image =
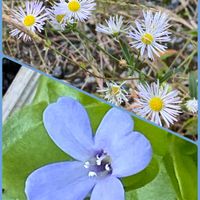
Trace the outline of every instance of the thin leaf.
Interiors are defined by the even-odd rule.
[[[189,85],[190,97],[192,98],[196,98],[197,100],[198,96],[198,78],[197,71],[192,71],[194,72],[190,72],[189,75]]]

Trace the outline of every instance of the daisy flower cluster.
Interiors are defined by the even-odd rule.
[[[108,21],[106,19],[106,22],[107,26],[101,24],[97,25],[96,31],[111,35],[117,35],[121,32],[126,33],[128,37],[130,37],[133,41],[129,43],[133,47],[140,51],[140,56],[143,57],[147,57],[153,60],[154,60],[155,56],[159,57],[161,53],[165,52],[167,48],[164,44],[165,43],[170,41],[170,34],[171,34],[168,30],[170,26],[169,25],[169,17],[166,13],[158,12],[157,11],[154,15],[151,11],[143,11],[143,15],[144,19],[142,20],[136,20],[135,23],[135,27],[131,26],[126,28],[123,25],[123,17],[121,16],[110,17]]]
[[[130,105],[133,107],[132,110],[134,113],[155,123],[161,126],[169,127],[175,123],[179,120],[179,116],[183,111],[183,107],[185,106],[187,111],[188,111],[192,114],[196,114],[198,111],[198,100],[194,98],[189,100],[184,104],[180,96],[180,92],[176,89],[172,89],[169,84],[160,84],[158,79],[157,81],[150,84],[146,83],[148,82],[142,83],[138,83],[134,92],[136,96],[133,103]],[[126,81],[120,84],[113,82],[111,83],[107,82],[106,85],[108,86],[103,89],[97,91],[103,93],[106,100],[113,104],[120,106],[122,103],[129,104],[130,97],[130,93],[124,88]]]
[[[42,2],[35,0],[37,1],[26,1],[25,6],[25,8],[19,7],[15,10],[13,10],[13,16],[16,21],[16,23],[20,23],[24,25],[25,28],[32,32],[41,32],[44,28],[44,26],[48,20],[55,30],[59,30],[63,31],[68,23],[74,23],[77,21],[84,21],[89,19],[92,14],[92,11],[95,10],[95,6],[96,6],[95,0],[69,0],[66,2],[65,0],[61,0],[50,8],[46,8]],[[30,35],[29,37],[26,33],[16,28],[10,32],[11,36],[15,36],[19,38],[22,38],[24,41],[31,40]]]
[[[144,19],[135,21],[135,27],[125,26],[124,24],[123,17],[118,15],[112,16],[106,21],[106,25],[102,24],[97,24],[96,31],[99,32],[117,37],[120,33],[124,33],[134,41],[129,42],[131,46],[139,51],[141,57],[147,57],[153,60],[155,56],[159,56],[168,48],[163,44],[170,41],[169,22],[169,18],[167,14],[159,12],[153,13],[150,11],[143,11],[143,15]],[[68,23],[74,23],[78,21],[83,22],[87,20],[91,17],[93,11],[95,10],[96,4],[95,0],[61,0],[56,3],[50,8],[46,8],[42,2],[36,1],[27,1],[25,4],[25,8],[20,7],[13,11],[14,18],[17,22],[21,22],[27,29],[33,32],[40,32],[43,30],[44,26],[47,21],[52,25],[55,30],[64,31]],[[32,39],[22,31],[16,28],[11,31],[11,35],[21,38],[21,36],[24,41]]]
[[[132,40],[130,43],[131,46],[139,51],[139,54],[143,59],[148,58],[153,61],[167,50],[166,43],[170,41],[170,37],[171,33],[169,30],[170,25],[169,24],[170,19],[168,15],[159,11],[154,13],[151,11],[143,11],[143,19],[135,21],[135,26],[131,26],[125,30],[123,23],[123,18],[118,16],[114,17],[110,17],[108,21],[106,19],[106,25],[99,24],[96,28],[96,31],[116,37],[121,33],[125,33]],[[158,79],[157,81],[150,84],[137,82],[135,92],[136,96],[132,105],[133,109],[132,110],[134,113],[151,121],[161,126],[169,127],[179,121],[179,116],[182,112],[185,105],[186,110],[193,114],[198,113],[198,102],[195,98],[188,100],[185,104],[181,104],[185,101],[181,99],[179,90],[173,90],[169,84],[160,84]],[[114,103],[116,105],[121,105],[123,101],[124,103],[129,104],[130,94],[121,86],[125,84],[123,82],[122,85],[115,83],[106,83],[107,88],[99,91],[104,92],[104,98],[108,100],[110,103]],[[117,87],[117,93],[113,93],[113,88]]]
[[[167,14],[159,12],[153,13],[150,11],[143,11],[143,15],[144,19],[135,21],[135,27],[131,26],[125,26],[124,24],[123,17],[118,15],[112,16],[106,21],[106,25],[102,24],[97,24],[96,31],[99,32],[117,37],[121,33],[125,34],[133,40],[130,43],[130,45],[140,51],[140,57],[147,57],[154,60],[155,56],[159,56],[168,48],[163,44],[170,41],[169,22],[169,18]],[[55,30],[64,31],[68,23],[74,23],[78,21],[83,22],[87,20],[91,17],[93,11],[95,10],[96,4],[95,0],[61,0],[56,3],[50,8],[45,7],[42,2],[38,1],[26,1],[24,10],[21,6],[17,9],[13,11],[14,18],[17,22],[21,22],[26,28],[32,32],[41,32],[44,28],[47,21],[52,25]],[[15,36],[24,40],[24,41],[31,40],[30,36],[16,28],[11,31],[11,36]]]

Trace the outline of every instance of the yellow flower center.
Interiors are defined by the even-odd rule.
[[[111,89],[111,93],[112,95],[116,95],[119,94],[120,90],[120,87],[118,86],[112,86]]]
[[[35,16],[31,15],[27,15],[24,19],[23,24],[24,22],[24,25],[29,27],[35,24],[36,19]]]
[[[80,8],[81,6],[78,0],[72,0],[68,3],[68,7],[71,12],[77,12]]]
[[[164,104],[163,100],[159,97],[155,97],[151,98],[151,100],[149,101],[149,105],[151,109],[152,110],[157,112],[161,111],[164,105]]]
[[[141,39],[143,43],[147,45],[151,45],[154,39],[154,37],[149,33],[145,33],[142,37],[142,39]]]
[[[58,23],[62,23],[65,16],[66,15],[56,15],[56,19]]]

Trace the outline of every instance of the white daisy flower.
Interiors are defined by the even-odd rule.
[[[97,32],[101,32],[109,35],[114,35],[114,36],[119,34],[120,32],[124,32],[128,29],[126,29],[122,27],[123,25],[123,17],[121,16],[115,15],[117,16],[110,16],[109,21],[105,20],[107,25],[107,26],[100,24],[97,25],[96,30]]]
[[[30,1],[32,2],[27,1],[25,4],[25,9],[24,11],[22,7],[20,7],[16,10],[13,10],[13,14],[16,21],[16,22],[20,22],[29,30],[33,32],[37,32],[35,31],[41,32],[43,29],[43,27],[47,18],[46,15],[48,14],[43,12],[45,9],[42,2],[36,1]],[[25,41],[30,40],[31,40],[30,36],[18,29],[15,29],[10,32],[11,34],[11,36],[16,36],[18,39],[21,38]]]
[[[167,127],[169,127],[171,123],[172,124],[177,121],[176,117],[181,113],[180,111],[181,107],[177,104],[181,103],[180,97],[178,97],[178,91],[176,90],[169,91],[169,85],[165,84],[164,86],[160,86],[159,82],[158,80],[156,85],[156,83],[152,83],[151,85],[145,84],[144,85],[140,84],[137,86],[138,90],[137,94],[139,98],[135,99],[136,103],[134,103],[134,107],[136,107],[132,110],[137,114],[150,120],[156,123],[157,124],[162,126],[162,120],[166,123]]]
[[[197,113],[198,111],[198,99],[197,101],[194,97],[193,99],[187,101],[186,104],[185,104],[188,110],[189,111],[193,113]]]
[[[111,103],[116,105],[120,105],[123,101],[126,102],[128,102],[128,98],[127,100],[126,95],[128,95],[127,91],[123,88],[123,85],[126,83],[124,82],[120,84],[118,84],[114,82],[106,82],[107,88],[101,89],[103,90],[99,90],[96,92],[101,92],[105,94],[104,98],[110,102]]]
[[[136,28],[131,27],[133,28],[129,35],[134,41],[130,43],[132,47],[136,48],[136,49],[140,50],[141,57],[142,56],[147,55],[149,59],[154,59],[154,55],[160,56],[160,53],[162,53],[166,51],[167,47],[161,43],[167,42],[171,41],[169,36],[171,33],[167,30],[169,27],[169,17],[165,13],[157,12],[154,14],[150,11],[145,12],[147,13],[143,12],[144,17],[144,21],[141,21],[135,20]]]
[[[84,21],[88,19],[92,14],[92,11],[95,10],[95,6],[96,6],[95,0],[69,0],[67,4],[64,0],[60,0],[60,3],[57,4],[62,10],[66,15],[65,18],[69,20],[74,19],[72,20]]]
[[[55,30],[58,30],[63,31],[65,29],[66,23],[65,15],[66,15],[64,11],[63,13],[63,9],[60,9],[60,7],[56,5],[51,8],[53,9],[49,9],[47,10],[48,16],[49,19],[51,24]]]

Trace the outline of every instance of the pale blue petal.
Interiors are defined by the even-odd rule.
[[[124,191],[123,186],[119,179],[111,176],[104,179],[103,179],[96,184],[92,192],[91,196],[91,200],[124,200]]]
[[[112,161],[111,165],[113,170],[113,175],[120,177],[124,177],[132,175],[137,173],[144,169],[148,165],[152,158],[152,149],[150,143],[145,136],[137,132],[133,132],[133,120],[129,114],[121,110],[116,108],[112,108],[105,116],[102,121],[97,131],[95,138],[95,145],[97,149],[101,149],[108,153]]]
[[[118,139],[125,136],[123,135],[125,135],[133,130],[133,120],[130,115],[126,112],[116,108],[112,108],[107,112],[97,130],[95,137],[95,145],[97,148],[101,148],[110,146],[114,146],[120,140]]]
[[[84,167],[82,162],[73,161],[71,162],[63,162],[52,164],[50,164],[38,169],[31,174],[29,176],[26,181],[25,192],[28,200],[63,200],[61,199],[68,200],[73,200],[77,199],[82,200],[90,193],[95,184],[95,179],[88,177],[88,171]]]
[[[119,138],[119,140],[115,145],[110,148],[108,148],[108,150],[112,159],[112,161],[113,175],[119,177],[124,177],[132,175],[137,173],[141,171],[148,166],[152,158],[152,148],[150,143],[145,136],[138,132],[132,132],[127,134],[123,137]]]
[[[77,101],[71,98],[67,97],[60,97],[57,102],[49,105],[44,112],[43,117],[44,125],[49,135],[58,147],[59,147],[74,158],[78,160],[85,161],[93,155],[92,149],[94,144],[93,139],[92,132],[89,119],[86,111],[82,105]]]

